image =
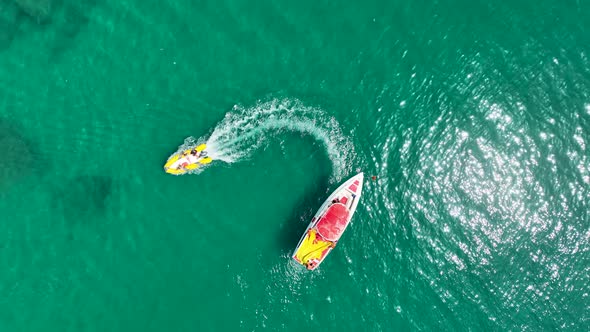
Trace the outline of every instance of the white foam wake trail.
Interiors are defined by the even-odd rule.
[[[260,103],[250,108],[235,106],[214,129],[212,133],[206,141],[208,154],[215,160],[232,163],[248,158],[252,153],[266,144],[271,143],[277,139],[277,134],[287,131],[309,135],[323,144],[333,165],[333,176],[336,180],[340,180],[349,168],[349,159],[354,155],[352,145],[347,138],[343,135],[338,123],[333,117],[329,117],[321,110],[303,105],[300,101],[285,100],[274,100]],[[197,140],[192,137],[188,137],[178,151],[195,146],[205,140],[204,138]]]

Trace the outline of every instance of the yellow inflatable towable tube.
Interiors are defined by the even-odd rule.
[[[194,148],[192,148],[176,153],[170,157],[167,161],[164,166],[165,171],[170,174],[179,175],[184,174],[188,172],[197,168],[202,165],[209,164],[213,159],[207,155],[206,144],[201,144]]]

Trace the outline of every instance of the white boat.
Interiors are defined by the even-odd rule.
[[[292,256],[295,261],[304,266],[309,270],[314,270],[322,263],[329,253],[336,245],[352,218],[357,207],[362,193],[363,177],[363,173],[359,173],[347,181],[339,187],[329,196],[316,213],[300,240]]]

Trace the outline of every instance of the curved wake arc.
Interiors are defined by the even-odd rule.
[[[352,145],[343,134],[337,121],[320,110],[315,108],[305,106],[300,101],[284,100],[273,100],[268,102],[264,102],[250,108],[235,106],[232,112],[228,112],[222,121],[216,125],[208,139],[190,137],[179,147],[178,151],[183,151],[204,142],[207,144],[207,151],[214,160],[218,160],[228,163],[234,163],[249,157],[258,149],[276,139],[276,135],[269,134],[283,131],[298,132],[311,136],[322,144],[325,148],[333,167],[333,177],[337,180],[343,177],[348,167],[348,161],[351,153],[353,153]],[[204,168],[199,168],[189,173],[200,173]]]

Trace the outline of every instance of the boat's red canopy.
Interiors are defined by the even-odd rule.
[[[316,227],[321,236],[325,239],[329,241],[337,241],[341,236],[348,222],[349,213],[350,213],[346,206],[340,203],[336,203],[331,205],[326,212],[321,218]]]

